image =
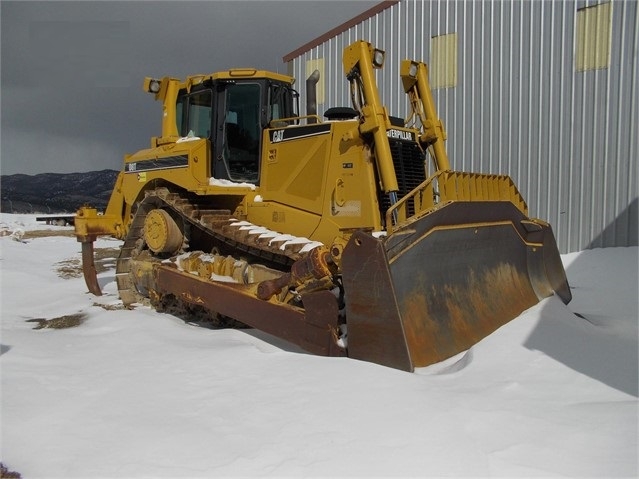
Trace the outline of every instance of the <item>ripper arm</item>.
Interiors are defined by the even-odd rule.
[[[97,273],[94,261],[94,251],[93,244],[97,237],[103,235],[112,235],[120,239],[124,238],[126,234],[123,215],[125,203],[122,188],[124,173],[121,172],[118,177],[108,204],[104,214],[99,214],[97,209],[87,206],[83,206],[77,211],[75,219],[75,234],[78,242],[82,243],[82,262],[85,281],[90,292],[96,295],[101,295],[101,290],[97,280]]]

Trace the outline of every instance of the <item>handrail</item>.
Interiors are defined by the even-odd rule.
[[[385,216],[388,234],[392,233],[396,226],[429,213],[440,205],[455,201],[508,201],[517,207],[524,215],[528,216],[528,209],[524,199],[509,176],[501,175],[461,172],[449,170],[445,170],[437,172],[406,195],[388,209]],[[412,213],[409,215],[410,207],[412,205]]]
[[[306,120],[307,124],[311,124],[308,119],[316,120],[313,123],[322,123],[321,118],[317,115],[307,115],[303,116],[299,116],[271,120],[268,125],[268,128],[281,128],[286,126],[290,123],[299,122],[302,120]]]

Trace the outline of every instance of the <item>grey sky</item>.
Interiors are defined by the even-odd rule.
[[[1,31],[1,105],[0,174],[85,171],[121,168],[123,155],[149,146],[150,136],[159,135],[161,122],[160,105],[141,90],[144,76],[172,76],[180,78],[190,74],[205,73],[246,66],[284,72],[283,56],[380,2],[363,0],[353,1],[304,0],[285,1],[117,2],[30,2],[1,0],[0,5]]]

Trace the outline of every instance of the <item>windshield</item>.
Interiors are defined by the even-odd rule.
[[[202,90],[204,91],[194,92],[189,95],[184,91],[181,92],[176,102],[176,123],[178,134],[183,137],[189,135],[204,138],[210,138],[212,125],[212,94],[211,90]]]

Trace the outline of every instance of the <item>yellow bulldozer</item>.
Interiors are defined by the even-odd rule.
[[[126,156],[105,213],[85,205],[76,214],[75,233],[82,247],[84,277],[91,293],[101,295],[94,260],[94,240],[104,234],[124,240],[116,266],[117,289],[124,304],[146,303],[159,310],[185,316],[196,315],[224,324],[230,319],[281,338],[317,355],[346,356],[408,371],[439,362],[465,350],[544,298],[556,293],[567,304],[572,297],[550,225],[528,216],[526,203],[509,176],[453,171],[446,156],[444,123],[437,117],[428,81],[427,64],[404,59],[399,72],[412,113],[407,120],[391,116],[381,102],[374,71],[383,67],[385,52],[359,40],[344,49],[343,62],[353,106],[330,108],[321,119],[313,106],[302,116],[293,77],[252,69],[239,69],[185,78],[145,78],[143,88],[162,103],[162,135],[151,139],[151,147]]]

